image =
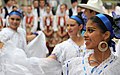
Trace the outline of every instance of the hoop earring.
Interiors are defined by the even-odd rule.
[[[99,43],[98,48],[101,52],[105,52],[108,48],[108,45],[106,41],[103,41]]]

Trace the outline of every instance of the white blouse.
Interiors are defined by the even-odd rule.
[[[18,31],[15,31],[10,28],[6,28],[2,29],[2,31],[0,33],[0,41],[3,42],[8,42],[6,41],[11,40],[15,46],[21,49],[25,50],[26,48],[26,32],[24,31],[25,30],[19,27],[17,30]]]
[[[112,54],[111,54],[109,58],[104,61],[97,67],[93,67],[89,65],[88,60],[88,56],[85,56],[85,58],[81,57],[73,58],[65,63],[64,68],[63,66],[63,71],[64,75],[119,75],[120,73],[118,70],[120,69],[120,62],[119,64],[120,60],[120,59]]]
[[[79,46],[71,39],[69,39],[65,41],[55,46],[55,47],[52,53],[53,54],[57,56],[57,60],[62,63],[64,63],[64,61],[71,59],[73,57],[81,57],[87,54],[87,53],[91,53],[92,51],[90,52],[86,52],[86,48],[85,44],[81,46]]]

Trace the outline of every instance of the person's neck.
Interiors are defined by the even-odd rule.
[[[13,32],[14,30],[16,33],[18,28],[12,28],[10,25],[9,30],[10,28]]]
[[[106,50],[108,51],[102,52],[98,50],[94,50],[94,54],[90,57],[93,58],[93,61],[94,59],[97,63],[99,65],[111,55],[111,53],[110,49]]]
[[[81,36],[77,37],[79,36],[73,36],[75,37],[71,37],[71,38],[76,44],[80,46],[81,45],[83,45],[84,41],[83,37]]]
[[[44,7],[40,7],[40,9],[44,9]]]

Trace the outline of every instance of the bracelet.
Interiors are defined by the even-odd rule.
[[[37,36],[38,36],[38,33],[34,32],[33,34]]]

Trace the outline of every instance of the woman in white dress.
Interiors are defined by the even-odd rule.
[[[78,16],[71,16],[69,20],[68,18],[67,25],[67,31],[69,35],[70,38],[67,40],[55,46],[55,47],[52,53],[49,57],[50,58],[54,59],[58,61],[63,64],[64,64],[65,61],[68,60],[73,57],[79,57],[84,56],[86,51],[85,50],[85,44],[83,43],[85,43],[82,35],[81,34],[83,27],[84,24],[82,18]]]
[[[10,24],[9,28],[3,28],[0,33],[0,40],[1,42],[5,42],[9,40],[11,40],[14,44],[15,46],[21,49],[25,50],[26,44],[26,33],[23,29],[19,27],[21,20],[22,16],[20,12],[16,11],[13,11],[9,14],[10,18],[9,16],[8,20]]]
[[[24,51],[26,48],[26,32],[24,31],[25,30],[19,27],[21,20],[22,16],[20,12],[18,11],[13,11],[9,13],[9,17],[8,19],[10,24],[9,28],[3,28],[1,32],[0,33],[0,68],[1,72],[0,70],[0,75],[24,75],[28,73],[28,72],[30,73],[28,69],[24,66],[28,66],[28,63],[26,63],[27,57]]]
[[[27,42],[22,40],[26,39],[26,37],[23,29],[20,28],[21,30],[19,30],[19,25],[20,25],[20,21],[22,17],[20,13],[21,12],[16,11],[12,11],[9,15],[10,15],[9,19],[10,23],[10,28],[4,28],[0,33],[0,75],[57,75],[61,74],[61,65],[57,61],[52,59],[42,58],[41,59],[39,58],[33,57],[29,56],[32,58],[27,58],[27,57],[22,47],[24,47],[21,45],[25,45],[22,43]],[[35,46],[39,46],[41,47],[42,45],[43,47],[46,52],[45,47],[43,46],[44,40],[42,43],[41,41],[45,39],[42,38],[43,36],[40,37],[38,34],[38,38],[35,39],[40,39],[42,40],[38,40],[37,43],[40,42],[39,45],[37,45],[32,42],[34,45]],[[36,48],[31,47],[32,49],[32,52],[31,49],[29,52],[33,54],[33,56],[35,56],[34,54],[37,52],[33,52],[33,50],[34,50],[38,49]],[[39,51],[41,48],[39,48],[38,47]],[[24,37],[22,36],[23,34],[24,36]],[[34,40],[35,42],[37,41],[35,40]],[[56,67],[53,67],[54,65]],[[43,56],[43,51],[42,54]],[[52,66],[53,68],[51,69]],[[18,33],[18,29],[19,31]],[[31,46],[33,46],[32,44]],[[41,34],[42,36],[42,33]]]
[[[120,34],[120,33],[116,33],[120,30],[119,29],[118,25],[115,24],[113,18],[107,15],[103,14],[98,14],[98,15],[91,17],[88,21],[86,25],[86,31],[84,35],[85,41],[86,41],[85,45],[86,43],[86,48],[89,49],[94,49],[94,53],[90,54],[91,55],[87,55],[84,57],[80,57],[74,58],[70,60],[65,64],[64,69],[64,75],[119,75],[120,73],[118,70],[120,69],[120,59],[116,56],[115,56],[112,54],[115,49],[115,44],[112,40],[112,38],[120,38],[118,34]]]
[[[21,49],[25,51],[27,55],[27,56],[32,57],[30,56],[42,57],[46,57],[47,53],[48,55],[48,50],[46,46],[46,42],[45,40],[44,33],[40,31],[38,32],[34,32],[34,33],[30,35],[26,35],[26,31],[20,27],[20,23],[22,19],[22,14],[18,11],[13,11],[9,13],[9,17],[8,20],[10,25],[9,28],[3,28],[0,33],[0,40],[1,44],[2,42],[4,43],[8,41],[9,40],[11,40],[16,47]],[[30,42],[27,46],[27,41],[31,41],[32,43],[31,45]],[[41,44],[41,45],[37,43],[40,42]],[[37,40],[38,42],[35,41]],[[35,38],[37,39],[34,39]],[[39,39],[40,38],[42,39]],[[28,50],[29,49],[31,50]]]

